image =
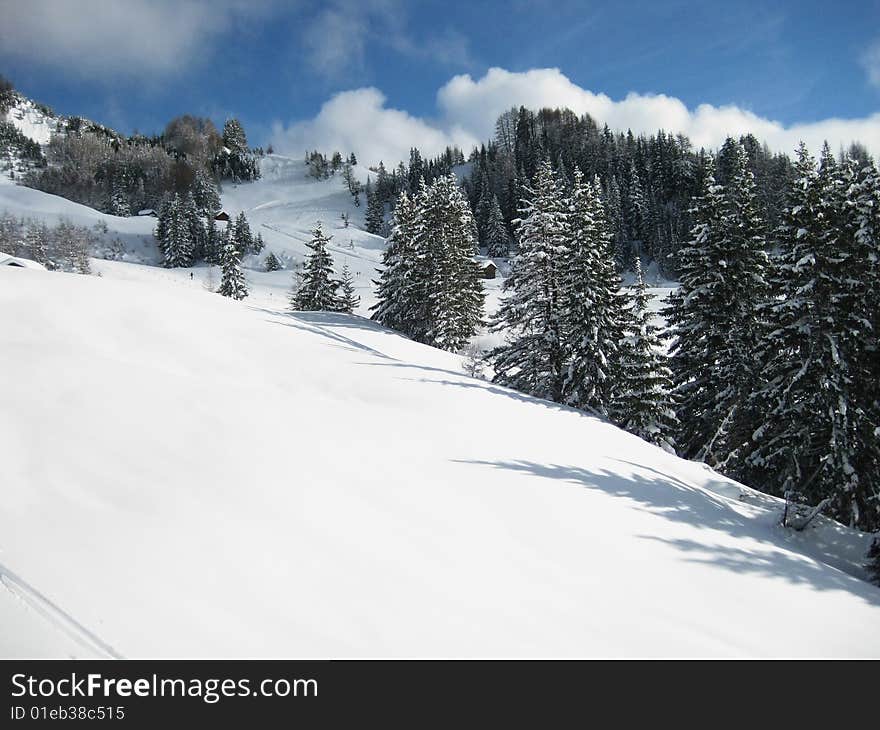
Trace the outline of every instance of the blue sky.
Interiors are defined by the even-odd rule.
[[[362,91],[349,108],[398,133],[410,133],[429,146],[449,141],[466,143],[491,131],[489,117],[474,117],[461,97],[438,103],[438,92],[463,74],[479,86],[493,67],[514,75],[465,94],[467,102],[495,111],[511,104],[539,101],[565,103],[580,97],[581,110],[595,113],[603,104],[579,95],[579,89],[620,103],[632,91],[644,99],[657,94],[679,101],[693,115],[701,103],[739,111],[734,126],[755,117],[777,123],[785,130],[804,124],[820,125],[832,118],[871,122],[880,110],[880,2],[874,0],[751,2],[571,2],[559,1],[456,2],[381,0],[326,0],[322,2],[267,0],[76,0],[0,0],[0,70],[24,92],[67,114],[81,114],[128,131],[158,132],[172,116],[186,112],[212,117],[219,125],[228,114],[243,119],[253,145],[347,144],[375,154],[398,154],[392,143],[368,138],[375,130],[353,131],[342,110],[314,119],[341,92]],[[640,127],[705,124],[674,110],[638,108],[617,109],[606,121]],[[712,144],[716,131],[689,126],[685,130]],[[534,84],[549,87],[556,83],[559,93],[534,97]],[[859,125],[840,134],[873,134],[876,127]],[[533,69],[558,69],[557,76],[524,75]],[[791,140],[780,132],[779,143],[786,146]],[[365,98],[368,88],[380,96]]]

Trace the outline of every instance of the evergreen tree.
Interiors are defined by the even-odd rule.
[[[214,182],[206,172],[201,168],[197,168],[194,175],[192,186],[192,194],[199,214],[206,217],[211,218],[221,209],[220,197],[216,186]]]
[[[157,223],[154,234],[158,246],[164,257],[164,248],[170,226],[173,199],[166,196],[162,201],[157,216]]]
[[[510,252],[510,236],[507,230],[497,197],[493,193],[486,222],[483,231],[483,239],[486,246],[488,257],[507,257]]]
[[[822,507],[837,520],[868,531],[880,529],[880,460],[876,379],[867,386],[864,381],[876,373],[876,301],[870,292],[877,280],[877,196],[863,218],[859,211],[859,174],[852,160],[839,167],[827,153],[819,171],[805,146],[801,144],[795,164],[795,179],[776,239],[773,293],[764,313],[770,325],[756,357],[763,369],[766,385],[754,396],[767,421],[754,433],[754,446],[747,460],[764,490],[783,496],[791,505],[802,503]]]
[[[231,243],[226,243],[222,250],[222,272],[219,293],[224,296],[239,300],[246,298],[248,293],[245,277],[240,265],[241,257],[237,248]]]
[[[231,235],[233,243],[239,251],[241,257],[247,254],[254,253],[254,240],[246,217],[244,211],[241,211],[236,218]]]
[[[506,331],[506,342],[491,352],[496,382],[533,395],[561,403],[566,372],[565,344],[563,338],[562,305],[560,287],[560,265],[568,253],[568,214],[560,186],[550,163],[545,159],[538,167],[533,189],[526,189],[528,199],[524,200],[520,209],[521,218],[518,229],[518,251],[514,260],[512,274],[504,281],[503,290],[510,293],[503,299],[491,326],[494,331]]]
[[[395,208],[394,225],[383,260],[385,267],[378,282],[377,303],[373,308],[373,318],[385,325],[399,330],[418,342],[453,351],[460,350],[476,332],[481,322],[484,295],[478,267],[471,257],[476,243],[473,216],[466,198],[459,188],[454,175],[437,178],[430,188],[422,179],[418,194],[411,198],[404,189]]]
[[[308,245],[311,251],[306,260],[301,284],[295,298],[295,306],[297,310],[306,311],[336,311],[338,307],[338,291],[339,283],[333,277],[333,264],[331,256],[326,247],[331,238],[324,236],[320,222],[313,232],[312,240]]]
[[[367,205],[365,222],[367,231],[376,235],[381,235],[384,231],[384,205],[377,191],[372,189],[368,180],[367,191]]]
[[[409,328],[413,323],[412,311],[415,307],[412,271],[415,263],[414,244],[416,229],[416,211],[419,206],[418,198],[412,199],[405,189],[399,197],[394,211],[393,224],[386,248],[383,253],[383,268],[379,271],[380,277],[376,284],[376,302],[371,309],[372,319],[389,328],[409,334]]]
[[[731,474],[741,476],[744,443],[758,425],[759,413],[748,400],[760,376],[754,353],[762,329],[758,311],[767,294],[766,263],[762,225],[755,212],[753,176],[746,166],[743,148],[738,142],[728,141],[730,170],[727,188],[715,183],[713,163],[706,157],[703,193],[693,211],[695,222],[691,243],[679,252],[680,288],[670,297],[666,313],[673,338],[671,364],[675,385],[676,410],[681,427],[677,440],[683,457],[700,459]]]
[[[168,268],[179,267],[190,267],[193,262],[194,245],[190,218],[187,214],[185,202],[181,200],[179,195],[175,194],[168,209],[168,217],[162,229],[166,238],[160,243],[164,257],[163,265]]]
[[[192,193],[188,192],[181,202],[181,213],[186,220],[190,235],[191,243],[191,261],[193,262],[198,259],[203,258],[205,254],[207,234]]]
[[[213,216],[207,217],[207,225],[205,233],[204,256],[205,262],[212,265],[221,264],[221,243],[222,234],[218,231],[215,220]]]
[[[581,409],[590,409],[607,417],[611,415],[613,394],[622,381],[619,346],[624,334],[623,313],[624,299],[620,292],[621,282],[614,265],[611,241],[601,199],[598,178],[592,184],[586,180],[580,170],[575,168],[572,195],[566,202],[567,208],[566,245],[559,250],[557,274],[561,289],[559,300],[567,370],[563,388],[563,399],[568,404]]]
[[[672,382],[671,373],[667,365],[657,327],[652,321],[652,315],[648,307],[648,293],[643,279],[640,259],[636,257],[634,264],[635,278],[635,291],[628,317],[626,336],[622,343],[622,381],[614,400],[613,412],[616,420],[622,428],[674,454],[674,434],[678,426],[671,399]]]
[[[265,268],[267,272],[276,271],[282,269],[281,263],[278,259],[273,252],[270,252],[266,259],[265,264]]]
[[[354,280],[350,269],[347,263],[342,267],[342,274],[339,283],[338,311],[349,314],[353,313],[360,303],[360,297],[355,293]]]
[[[253,239],[252,253],[256,255],[261,253],[265,246],[261,233],[258,233],[255,239]]]
[[[127,217],[131,215],[131,211],[130,206],[126,192],[121,184],[115,184],[111,197],[109,206],[111,214],[116,216]]]
[[[480,271],[472,257],[476,246],[476,227],[471,209],[457,182],[455,175],[451,173],[436,179],[426,196],[419,197],[420,207],[417,215],[422,219],[422,235],[416,237],[417,250],[431,266],[427,271],[422,268],[428,282],[428,329],[425,342],[442,349],[458,352],[475,335],[481,323],[484,297]]]
[[[41,264],[46,265],[49,259],[49,236],[47,227],[43,224],[33,223],[28,229],[25,235],[26,245],[30,258]]]

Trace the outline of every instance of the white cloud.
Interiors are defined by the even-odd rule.
[[[403,111],[386,107],[384,94],[373,87],[338,93],[324,104],[315,119],[295,123],[286,128],[278,122],[273,126],[272,143],[276,149],[297,156],[309,149],[318,149],[328,152],[339,151],[345,154],[353,151],[363,163],[376,163],[383,159],[387,166],[393,166],[403,159],[408,159],[410,146],[415,146],[429,154],[435,154],[443,150],[447,144],[456,144],[468,150],[478,139],[457,128],[442,129]]]
[[[307,26],[303,33],[306,60],[313,69],[324,76],[334,77],[353,66],[359,66],[363,64],[368,28],[366,19],[358,12],[348,12],[344,7],[332,7],[324,10]]]
[[[385,98],[377,89],[361,89],[336,95],[324,105],[316,118],[284,128],[276,123],[273,142],[277,149],[299,154],[307,148],[352,150],[366,163],[383,159],[387,165],[407,158],[410,146],[418,146],[425,155],[434,155],[450,144],[458,144],[467,152],[471,145],[491,138],[497,117],[512,106],[541,107],[567,107],[579,114],[587,113],[615,130],[632,129],[634,133],[653,133],[660,129],[688,135],[696,147],[718,148],[727,136],[750,132],[776,150],[792,152],[801,139],[817,152],[826,138],[834,150],[858,140],[880,159],[880,112],[861,119],[832,119],[786,126],[733,105],[720,107],[704,104],[692,110],[676,97],[631,93],[619,100],[581,88],[556,69],[536,69],[524,72],[511,72],[494,67],[476,81],[469,75],[455,76],[437,92],[438,119],[422,119],[385,106]]]
[[[230,29],[234,22],[261,14],[271,6],[271,0],[103,0],[0,0],[0,53],[24,59],[71,74],[89,78],[108,79],[121,77],[146,78],[180,72],[181,68],[196,59],[219,34]]]
[[[861,60],[867,74],[868,80],[871,84],[880,88],[880,39],[864,51],[862,55]]]

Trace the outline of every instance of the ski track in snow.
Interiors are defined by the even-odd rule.
[[[81,624],[77,620],[16,574],[0,563],[0,584],[9,592],[42,617],[54,627],[62,632],[86,649],[106,658],[122,658],[122,656],[95,634]]]

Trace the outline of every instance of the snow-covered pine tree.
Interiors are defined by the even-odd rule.
[[[195,172],[192,185],[191,190],[195,203],[200,215],[211,218],[221,209],[220,197],[216,186],[214,182],[204,169],[198,167]]]
[[[113,185],[113,191],[110,197],[109,208],[111,214],[116,216],[127,217],[131,215],[131,209],[125,189],[119,182]]]
[[[47,228],[45,224],[35,222],[29,226],[25,235],[25,241],[28,254],[35,261],[46,266],[49,258],[49,236]]]
[[[750,169],[745,147],[738,141],[728,138],[722,149],[728,174],[724,190],[722,223],[723,237],[717,254],[715,292],[722,291],[725,301],[722,323],[727,333],[725,348],[721,353],[715,353],[714,376],[722,387],[717,393],[713,420],[718,426],[705,451],[711,457],[726,474],[740,478],[745,476],[746,468],[743,462],[752,433],[762,423],[762,414],[749,399],[761,381],[761,368],[755,360],[754,354],[763,335],[761,310],[769,294],[767,244],[764,223],[758,212],[754,176]]]
[[[264,248],[265,244],[263,240],[260,232],[258,232],[256,238],[253,239],[252,253],[256,255],[260,254]]]
[[[620,426],[631,433],[674,454],[674,434],[678,426],[671,395],[672,385],[671,372],[668,368],[657,326],[652,322],[652,314],[648,307],[649,298],[642,274],[641,261],[637,256],[634,261],[635,289],[628,312],[626,335],[621,344],[621,369],[622,379],[614,396],[613,411],[615,419]]]
[[[484,167],[479,179],[479,194],[476,201],[475,209],[475,218],[478,230],[479,242],[480,246],[488,246],[486,237],[487,229],[492,210],[492,203],[493,193],[488,174]]]
[[[484,297],[480,271],[473,257],[476,246],[476,227],[470,206],[453,173],[436,179],[421,202],[420,213],[423,218],[423,235],[416,241],[433,249],[428,259],[432,264],[428,273],[430,285],[428,290],[430,325],[427,335],[427,344],[454,352],[463,348],[476,333],[482,321]]]
[[[254,240],[246,217],[244,211],[241,211],[236,218],[231,236],[234,244],[240,252],[240,257],[247,254],[254,253]]]
[[[173,198],[165,196],[158,210],[156,227],[153,234],[157,242],[157,245],[164,258],[164,248],[170,228],[171,214],[173,202]]]
[[[375,282],[377,302],[373,305],[371,318],[383,325],[412,337],[414,333],[411,328],[415,321],[413,316],[412,283],[411,273],[414,265],[414,242],[416,226],[416,210],[418,206],[418,199],[412,199],[405,189],[399,197],[395,207],[392,228],[382,259],[383,267],[379,272],[379,280]]]
[[[560,186],[550,163],[545,160],[538,165],[533,188],[524,189],[529,198],[522,201],[518,226],[518,250],[514,260],[512,274],[504,282],[503,289],[507,293],[491,323],[492,330],[506,332],[506,342],[490,352],[496,382],[533,395],[561,402],[566,371],[565,343],[563,339],[559,263],[568,253],[568,214]]]
[[[377,191],[372,189],[368,180],[367,189],[367,205],[365,218],[366,230],[370,233],[377,235],[382,235],[385,226],[384,217],[384,204]]]
[[[320,222],[314,230],[311,242],[307,245],[312,250],[306,259],[301,284],[295,298],[295,306],[298,311],[336,311],[338,307],[338,291],[339,283],[333,277],[333,262],[330,254],[327,250],[327,245],[331,239],[324,234]]]
[[[713,162],[707,155],[703,169],[704,188],[692,212],[695,222],[690,243],[679,252],[680,288],[671,296],[665,312],[673,340],[670,363],[675,385],[674,395],[680,428],[676,441],[683,457],[700,459],[740,477],[746,442],[757,425],[758,415],[749,400],[760,372],[753,356],[760,333],[759,309],[766,296],[766,260],[762,224],[756,213],[753,177],[747,166],[745,152],[740,143],[729,139],[725,146],[727,164],[730,171],[726,188],[715,183]]]
[[[824,154],[822,167],[817,171],[814,159],[802,143],[795,164],[795,178],[775,241],[776,247],[772,297],[765,310],[770,325],[756,357],[764,370],[766,384],[755,396],[767,419],[754,435],[755,445],[747,460],[763,489],[785,497],[788,503],[821,506],[836,520],[869,531],[880,529],[880,461],[876,395],[876,385],[866,387],[862,381],[878,368],[872,354],[877,339],[871,323],[877,316],[870,290],[876,280],[877,255],[876,238],[865,232],[872,224],[854,214],[853,196],[858,197],[854,162],[836,165],[830,154]],[[873,231],[877,231],[877,214],[872,211]]]
[[[222,268],[221,283],[218,293],[236,300],[241,300],[249,296],[245,277],[240,265],[241,257],[237,247],[228,241],[222,248]]]
[[[343,265],[339,284],[338,311],[343,313],[352,314],[360,303],[360,296],[355,293],[354,280],[350,269],[347,263]]]
[[[274,252],[270,252],[266,259],[265,264],[265,268],[267,272],[276,271],[282,269],[281,263],[275,255]]]
[[[635,242],[637,247],[641,246],[645,239],[647,211],[647,203],[640,179],[634,163],[631,163],[627,182],[626,215],[628,223],[628,237],[631,242]]]
[[[169,208],[167,226],[164,230],[165,236],[162,246],[164,257],[163,265],[168,268],[179,267],[188,267],[192,265],[194,245],[191,226],[191,221],[187,214],[185,203],[178,194],[175,194]]]
[[[507,257],[510,252],[510,236],[506,227],[497,197],[493,193],[487,217],[483,231],[484,244],[487,248],[487,254],[491,257]]]
[[[621,292],[621,282],[615,267],[609,231],[600,194],[598,178],[591,182],[586,180],[579,169],[575,167],[571,195],[564,200],[567,210],[566,242],[557,255],[556,276],[560,285],[559,308],[567,367],[563,388],[563,401],[580,409],[590,409],[607,417],[611,416],[613,395],[622,382],[620,363],[620,343],[624,335],[624,314],[625,298]]]
[[[214,265],[221,263],[221,242],[222,236],[221,232],[217,229],[216,222],[213,215],[207,217],[207,224],[205,233],[204,256],[206,263]]]
[[[204,257],[205,254],[207,234],[194,198],[191,192],[188,192],[182,200],[182,213],[186,220],[189,228],[192,245],[191,259],[194,261]]]

